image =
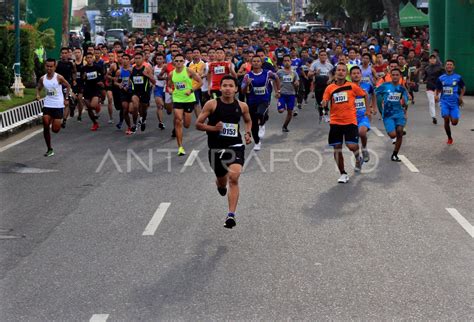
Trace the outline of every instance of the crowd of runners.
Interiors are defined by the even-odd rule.
[[[216,182],[219,193],[224,196],[228,193],[229,211],[225,225],[228,229],[235,226],[235,214],[239,192],[238,181],[245,159],[245,144],[254,143],[253,150],[261,151],[270,109],[274,108],[285,116],[281,129],[285,133],[290,131],[290,123],[303,107],[307,108],[310,95],[315,98],[315,107],[319,112],[319,123],[329,123],[328,144],[334,148],[334,157],[340,172],[339,183],[348,183],[349,177],[345,170],[342,149],[344,144],[353,152],[355,159],[355,171],[360,172],[364,162],[368,162],[367,135],[373,117],[381,117],[387,133],[394,145],[391,161],[400,162],[398,155],[402,144],[409,105],[414,103],[414,92],[418,91],[420,82],[425,83],[428,98],[427,119],[434,124],[438,123],[436,107],[439,102],[448,144],[453,144],[450,125],[458,125],[465,87],[461,76],[455,73],[455,62],[448,59],[442,64],[435,49],[430,56],[426,47],[426,34],[420,32],[415,39],[406,39],[397,44],[390,36],[339,33],[291,34],[261,30],[257,31],[158,34],[145,36],[137,34],[109,47],[103,44],[81,48],[62,48],[60,60],[49,59],[45,61],[47,73],[38,80],[37,96],[39,100],[44,87],[46,94],[43,113],[44,135],[47,146],[46,157],[54,155],[50,131],[57,132],[73,119],[82,122],[85,111],[91,131],[99,131],[101,122],[112,124],[124,135],[135,135],[141,131],[165,131],[165,117],[173,118],[171,136],[176,138],[179,156],[186,155],[183,129],[191,126],[193,113],[197,117],[196,128],[208,134],[209,160],[217,178]],[[152,99],[156,105],[156,116],[149,115],[148,111]],[[152,130],[149,125],[155,118],[157,123]]]

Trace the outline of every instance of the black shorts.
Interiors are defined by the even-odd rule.
[[[96,89],[94,90],[85,88],[83,94],[84,99],[86,100],[90,100],[94,97],[96,97],[100,98],[101,96],[100,90]]]
[[[183,109],[185,113],[192,113],[194,109],[196,102],[188,103],[184,103],[174,102],[173,104],[173,108],[176,109]]]
[[[120,100],[123,104],[123,102],[130,103],[132,100],[132,94],[129,92],[121,91],[120,94]]]
[[[72,89],[73,93],[77,94],[75,95],[81,94],[83,93],[83,89],[82,85],[78,84],[74,86],[72,86]]]
[[[213,169],[215,174],[217,178],[224,177],[228,172],[228,166],[235,164],[239,164],[243,166],[245,162],[245,146],[241,145],[243,146],[237,147],[230,147],[223,149],[210,149],[208,153],[209,160],[211,168]]]
[[[150,103],[151,93],[152,92],[149,91],[145,92],[132,92],[131,94],[132,98],[133,96],[137,96],[138,97],[141,104],[148,104]]]
[[[55,108],[43,107],[42,111],[43,115],[47,115],[51,117],[53,119],[62,119],[64,114],[64,108]]]
[[[359,133],[358,126],[353,124],[342,125],[330,124],[330,128],[328,141],[329,145],[333,146],[345,143],[348,144],[358,144],[359,138]]]

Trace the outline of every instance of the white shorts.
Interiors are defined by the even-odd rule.
[[[172,99],[172,95],[169,93],[165,93],[165,104],[169,104],[173,103]]]

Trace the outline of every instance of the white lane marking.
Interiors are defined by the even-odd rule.
[[[171,204],[172,203],[165,202],[161,203],[155,212],[152,218],[145,229],[142,235],[145,236],[153,236],[155,233],[167,210]]]
[[[474,229],[473,225],[472,225],[454,208],[446,208],[446,209],[451,215],[467,232],[473,239],[474,237]]]
[[[89,321],[92,322],[104,322],[108,320],[109,314],[94,314]]]
[[[192,150],[192,151],[186,161],[184,165],[185,167],[192,166],[194,162],[198,155],[199,151],[200,150]]]
[[[3,152],[15,146],[24,142],[37,135],[38,134],[43,132],[43,129],[41,129],[33,132],[19,140],[9,144],[5,146],[0,148],[0,152]]]
[[[407,167],[411,172],[418,173],[420,172],[408,159],[406,156],[402,155],[398,155],[400,159]]]
[[[32,168],[24,167],[26,168],[18,168],[13,170],[12,172],[23,174],[33,174],[46,173],[59,172],[59,170],[50,169],[46,169]]]
[[[371,126],[371,129],[374,133],[376,135],[379,137],[383,137],[384,135],[377,127],[373,126]]]

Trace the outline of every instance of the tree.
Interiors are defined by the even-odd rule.
[[[401,29],[399,13],[400,0],[382,0],[383,6],[384,6],[387,18],[390,31],[390,32],[396,41],[399,41],[401,36]]]

